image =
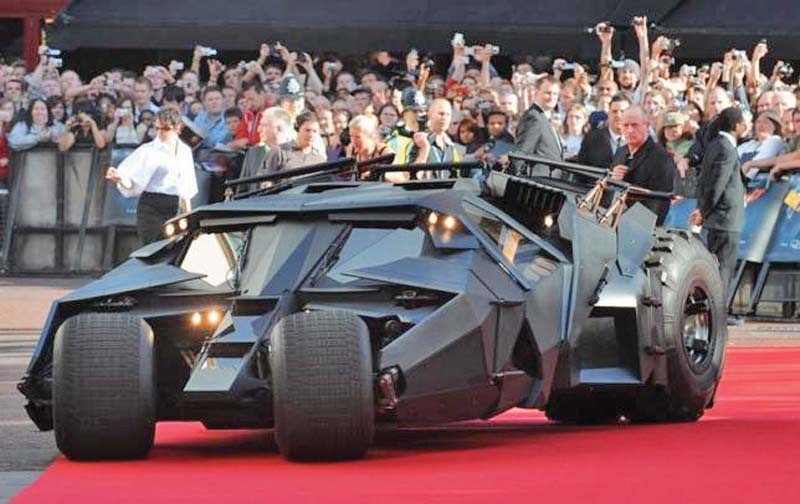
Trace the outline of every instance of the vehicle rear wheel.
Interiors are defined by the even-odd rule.
[[[76,460],[105,459],[129,459],[144,457],[153,446],[156,418],[156,388],[153,343],[155,338],[149,325],[140,318],[120,313],[85,313],[70,318],[63,323],[56,334],[53,357],[53,407],[55,436],[58,447],[68,458]]]
[[[716,262],[698,238],[681,232],[658,230],[657,239],[661,244],[654,253],[661,271],[652,272],[662,276],[662,306],[668,377],[667,388],[649,388],[637,395],[625,414],[632,422],[693,421],[699,419],[711,404],[722,372],[727,331],[725,298]]]
[[[374,412],[372,353],[367,325],[357,315],[343,311],[321,311],[289,315],[281,320],[272,332],[270,346],[270,365],[272,376],[276,440],[281,453],[289,459],[351,459],[363,457],[371,443],[374,433]]]

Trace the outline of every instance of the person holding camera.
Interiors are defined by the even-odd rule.
[[[449,101],[443,98],[439,98],[431,101],[428,111],[427,118],[428,127],[427,131],[414,132],[412,145],[406,159],[411,160],[415,163],[447,163],[460,162],[462,158],[454,143],[447,133],[452,119],[452,106]]]
[[[64,134],[65,128],[63,124],[54,122],[50,115],[45,101],[38,98],[31,101],[28,106],[22,113],[22,118],[16,122],[7,137],[8,145],[12,150],[23,150],[32,148],[41,143],[55,143]]]
[[[120,192],[127,197],[139,196],[137,211],[137,233],[142,246],[159,239],[164,221],[176,215],[180,210],[191,211],[190,199],[198,192],[191,149],[178,138],[182,120],[180,112],[173,108],[165,108],[156,113],[155,119],[156,139],[139,147],[124,160],[119,167],[109,167],[106,173],[106,179],[115,184]]]
[[[92,102],[88,100],[81,100],[74,105],[74,115],[65,122],[66,129],[65,133],[58,139],[58,146],[60,151],[65,152],[75,145],[86,147],[95,146],[98,150],[105,148],[107,142],[106,133],[103,128],[104,124],[96,108]]]
[[[140,144],[142,139],[137,132],[133,119],[133,103],[131,99],[127,97],[122,97],[117,101],[113,120],[109,125],[106,132],[106,137],[107,141],[116,145],[136,145]]]

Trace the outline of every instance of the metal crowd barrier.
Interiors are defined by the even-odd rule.
[[[62,154],[54,146],[44,146],[12,153],[9,197],[6,215],[0,271],[7,273],[88,273],[104,271],[105,227],[102,221],[102,211],[106,190],[103,173],[108,163],[108,152],[87,148],[74,148]]]
[[[101,150],[85,147],[74,147],[63,154],[55,146],[49,145],[11,153],[11,174],[7,194],[0,194],[0,274],[97,274],[108,270],[125,260],[139,245],[136,233],[136,209],[139,198],[125,198],[112,184],[105,182],[104,175],[108,166],[118,166],[136,147],[116,146]],[[226,163],[235,165],[237,159],[229,154],[225,161],[216,153],[195,152],[195,168],[199,192],[192,201],[193,207],[209,204],[210,198],[222,200],[220,177],[228,176]]]
[[[769,181],[769,173],[761,173],[747,183],[748,196],[745,211],[745,223],[741,233],[737,267],[729,292],[728,306],[732,313],[738,314],[787,318],[797,317],[800,304],[800,171],[781,177],[780,181]],[[689,229],[688,218],[692,210],[696,209],[696,200],[687,198],[673,203],[665,225]]]

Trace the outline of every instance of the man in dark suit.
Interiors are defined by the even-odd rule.
[[[538,156],[552,160],[563,161],[563,146],[560,138],[551,121],[551,114],[558,104],[560,89],[560,82],[552,76],[546,76],[537,80],[534,85],[535,90],[533,104],[521,117],[516,129],[516,139],[514,151],[526,154]],[[550,170],[547,166],[538,164],[528,168],[522,162],[517,162],[514,166],[517,172],[523,172],[537,176],[550,174]],[[561,177],[561,170],[553,170],[553,177]]]
[[[736,146],[739,139],[745,134],[747,127],[741,111],[738,107],[730,107],[723,110],[710,126],[710,142],[707,147],[701,164],[697,208],[690,216],[690,222],[695,225],[702,225],[707,234],[707,246],[710,252],[717,256],[724,289],[727,295],[736,262],[741,232],[744,222],[744,204],[745,190]]]
[[[579,164],[594,166],[604,168],[612,166],[613,157],[619,147],[624,144],[621,129],[623,115],[632,103],[626,94],[617,94],[612,97],[609,107],[607,126],[589,131],[583,139],[577,160]]]
[[[649,134],[650,122],[647,115],[639,106],[628,109],[625,113],[622,122],[622,131],[626,144],[617,150],[612,162],[612,178],[624,181],[637,186],[656,191],[667,192],[672,192],[676,168],[672,160],[663,147],[653,141]],[[642,203],[657,215],[657,225],[663,224],[669,210],[669,200],[643,200]]]

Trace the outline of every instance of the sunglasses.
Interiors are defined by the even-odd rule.
[[[159,125],[160,126],[155,126],[154,129],[158,131],[171,131],[173,128],[169,126]]]

